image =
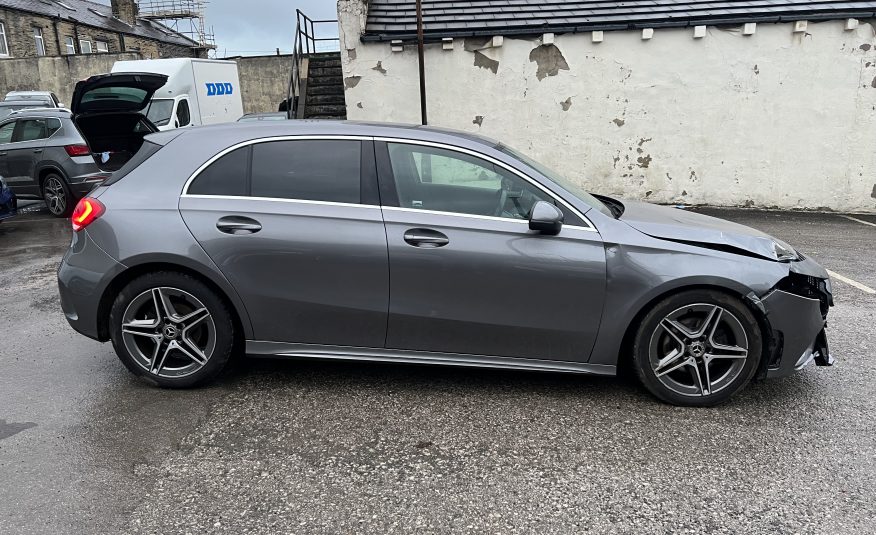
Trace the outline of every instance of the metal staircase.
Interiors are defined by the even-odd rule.
[[[289,118],[308,119],[330,119],[341,120],[346,119],[346,109],[340,51],[324,51],[318,51],[318,47],[325,49],[324,42],[339,42],[337,37],[315,37],[315,25],[337,24],[337,20],[312,20],[297,9],[297,22],[295,46],[293,53],[293,66],[288,89],[287,111]]]

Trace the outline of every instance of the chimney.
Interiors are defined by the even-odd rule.
[[[136,22],[138,11],[136,0],[111,0],[112,15],[129,25],[134,26]]]

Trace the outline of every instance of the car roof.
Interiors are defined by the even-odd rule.
[[[69,118],[71,115],[71,111],[66,108],[40,107],[32,107],[13,111],[8,117],[14,117],[23,115],[34,116],[44,116],[62,118]]]
[[[6,106],[27,105],[33,105],[36,103],[44,103],[47,101],[36,101],[33,99],[29,99],[25,100],[8,100],[0,101],[0,105]]]
[[[230,144],[262,138],[282,136],[325,135],[341,135],[375,137],[392,137],[413,140],[455,143],[462,141],[494,148],[500,143],[489,138],[473,133],[438,127],[396,123],[324,120],[290,120],[286,121],[258,121],[226,123],[189,129],[184,132],[167,131],[149,135],[148,138],[151,142],[163,145],[175,138],[199,136],[209,137]]]

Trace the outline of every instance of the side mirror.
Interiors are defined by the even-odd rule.
[[[529,229],[548,235],[556,235],[560,233],[563,224],[564,216],[561,210],[554,205],[545,201],[537,201],[534,205],[530,213],[529,224]]]

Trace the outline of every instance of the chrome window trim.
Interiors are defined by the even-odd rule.
[[[487,161],[511,172],[559,202],[585,222],[588,226],[564,225],[565,227],[593,232],[598,232],[592,222],[582,213],[556,194],[521,171],[492,157],[476,151],[443,143],[391,137],[331,134],[314,135],[297,135],[274,136],[243,141],[226,148],[213,156],[195,170],[183,186],[181,197],[202,198],[230,198],[254,200],[283,201],[346,206],[373,206],[353,203],[337,203],[329,201],[318,201],[259,197],[192,194],[188,193],[191,183],[208,167],[225,155],[240,148],[266,142],[316,140],[343,140],[378,141],[427,146],[458,152]],[[526,223],[526,221],[494,216],[489,216],[408,208],[381,206],[380,208],[387,209],[450,215],[471,218]]]
[[[286,136],[276,136],[254,139],[241,142],[231,146],[221,151],[209,159],[195,170],[185,183],[182,190],[182,196],[192,196],[195,194],[189,194],[188,191],[191,184],[199,175],[205,169],[221,157],[231,152],[240,148],[261,143],[281,141],[322,140],[347,140],[370,141],[374,138],[369,136],[333,135],[288,135]],[[208,195],[206,197],[230,197],[228,196]],[[278,200],[274,198],[267,198],[270,200]],[[251,199],[255,197],[245,197]],[[316,202],[324,202],[322,201],[313,201]]]
[[[474,219],[523,224],[528,226],[529,221],[525,219],[517,219],[495,216],[489,216],[451,212],[423,209],[410,208],[400,207],[382,206],[383,210],[429,214],[444,216],[460,217]],[[567,229],[579,230],[591,232],[596,232],[592,227],[584,227],[576,225],[568,225],[564,224],[562,228]]]
[[[383,137],[375,136],[373,141],[377,141],[415,145],[428,146],[461,153],[487,161],[504,169],[516,175],[520,178],[542,191],[552,198],[560,202],[564,206],[584,221],[589,226],[580,228],[586,228],[594,232],[598,232],[590,220],[582,213],[571,205],[561,197],[544,186],[521,171],[495,158],[473,150],[437,142],[418,140],[413,140],[402,138]],[[508,218],[497,218],[504,220],[510,219]]]
[[[379,206],[366,204],[311,200],[250,196],[222,195],[192,194],[183,194],[180,198],[205,199],[228,199],[233,200],[256,201],[282,202],[288,203],[333,206],[349,208],[363,208],[379,210]]]

